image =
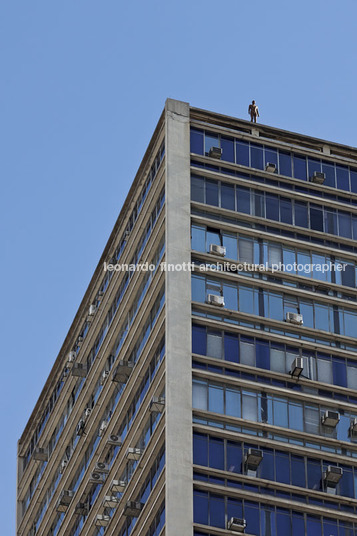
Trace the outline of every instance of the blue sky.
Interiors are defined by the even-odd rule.
[[[1,448],[2,478],[7,485],[1,487],[2,533],[11,536],[15,531],[16,444],[65,337],[123,202],[167,97],[188,101],[191,105],[246,119],[248,103],[254,98],[259,106],[262,123],[350,145],[356,145],[356,26],[357,5],[355,0],[321,0],[290,2],[279,0],[221,0],[161,0],[126,2],[119,0],[63,0],[56,2],[46,0],[4,0],[0,4],[0,110],[1,176],[0,222],[3,257],[1,262],[2,304],[0,310],[2,331]]]

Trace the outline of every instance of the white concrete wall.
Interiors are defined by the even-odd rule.
[[[193,536],[192,444],[192,399],[191,344],[191,280],[189,271],[166,272],[166,450],[166,536]],[[166,105],[166,263],[179,264],[190,262],[190,157],[189,104],[168,99]]]

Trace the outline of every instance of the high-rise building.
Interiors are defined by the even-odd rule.
[[[162,536],[214,536],[233,534],[264,536],[355,536],[357,532],[357,149],[190,107],[187,103],[168,100],[97,268],[18,446],[17,536]]]

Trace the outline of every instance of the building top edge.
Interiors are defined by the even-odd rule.
[[[247,131],[257,130],[257,141],[260,137],[278,141],[288,142],[292,144],[305,144],[306,148],[314,148],[322,151],[324,146],[328,146],[342,152],[335,155],[338,156],[349,156],[357,160],[357,147],[350,146],[300,133],[286,130],[260,123],[253,123],[250,121],[207,110],[194,107],[190,107],[190,116],[191,120],[196,120],[209,123],[228,128],[233,130],[241,128]]]

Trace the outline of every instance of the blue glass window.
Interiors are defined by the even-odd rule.
[[[217,495],[211,494],[209,503],[210,509],[210,525],[222,528],[225,528],[225,510],[224,497]]]
[[[215,468],[217,469],[224,470],[224,442],[222,439],[209,437],[209,467]]]
[[[292,526],[293,530],[292,532],[292,536],[301,536],[306,534],[305,531],[305,527],[303,514],[295,514],[294,512],[292,519]]]
[[[321,304],[316,304],[315,307],[315,329],[325,330],[329,330],[330,322],[330,317],[329,306]]]
[[[235,197],[234,186],[222,183],[221,186],[221,207],[227,209],[231,210],[235,210]]]
[[[354,312],[345,310],[344,313],[344,335],[351,337],[356,338],[357,315],[355,312]]]
[[[203,144],[204,136],[203,131],[194,129],[191,129],[190,138],[190,152],[198,154],[203,155]]]
[[[292,536],[292,530],[291,521],[289,513],[283,510],[278,509],[277,512],[276,516],[277,528],[277,534],[280,535],[280,534],[286,536]]]
[[[269,317],[276,320],[282,320],[283,316],[283,299],[281,295],[277,294],[269,293]],[[267,310],[267,308],[265,312],[266,314]]]
[[[295,430],[304,431],[303,411],[303,407],[299,404],[294,403],[290,402],[288,407],[289,411],[289,422],[290,428],[294,429]]]
[[[292,456],[291,471],[291,481],[292,485],[297,486],[304,487],[306,486],[305,475],[305,467],[304,460],[301,456]]]
[[[264,194],[261,193],[255,190],[254,195],[254,212],[255,216],[260,217],[265,217],[265,203]]]
[[[306,158],[295,155],[293,159],[294,171],[294,177],[298,179],[306,181],[307,179],[307,173]]]
[[[337,186],[338,189],[342,189],[343,190],[348,191],[350,190],[349,183],[349,172],[347,167],[341,166],[336,166]]]
[[[208,494],[204,492],[200,492],[194,489],[194,522],[201,524],[208,525]]]
[[[297,202],[294,203],[295,215],[295,225],[298,226],[307,228],[308,226],[308,212],[307,207],[305,203]]]
[[[191,182],[191,197],[192,201],[203,203],[205,202],[204,195],[204,181],[202,178],[196,177],[192,177]]]
[[[231,138],[223,137],[222,135],[221,140],[222,156],[222,160],[232,162],[234,162],[234,140]]]
[[[275,459],[276,465],[276,480],[281,483],[290,484],[290,471],[289,454],[285,453],[276,453]]]
[[[356,271],[355,266],[351,264],[343,263],[345,265],[343,270],[340,272],[343,285],[351,287],[355,287],[356,285]]]
[[[219,136],[218,134],[210,133],[205,132],[205,153],[207,156],[209,152],[212,147],[220,147]]]
[[[323,522],[323,536],[338,536],[338,530],[337,521],[327,520],[329,521],[325,520]]]
[[[266,197],[266,216],[267,218],[272,220],[279,221],[279,200],[278,196],[271,194],[267,194]]]
[[[291,200],[287,198],[280,198],[280,221],[284,223],[291,224],[292,224],[292,209]]]
[[[261,145],[251,144],[251,167],[263,170],[263,148]]]
[[[197,301],[203,303],[205,300],[205,280],[201,277],[194,275],[192,275],[192,299],[193,301]]]
[[[311,229],[323,232],[323,214],[322,209],[317,207],[311,204],[310,209],[310,215]]]
[[[227,465],[226,470],[230,472],[238,473],[242,473],[242,450],[240,446],[230,441],[227,441]]]
[[[313,176],[314,172],[321,172],[321,161],[309,158],[308,159],[308,175],[310,179]]]
[[[198,251],[202,252],[206,252],[205,239],[206,232],[204,227],[203,227],[195,225],[192,226],[191,235],[191,245],[192,249]]]
[[[356,216],[352,216],[352,231],[353,237],[356,241],[357,239],[357,218]]]
[[[208,411],[209,411],[222,414],[224,413],[224,392],[222,386],[214,385],[209,385],[209,404]]]
[[[269,343],[268,343],[264,341],[257,341],[256,344],[256,366],[263,369],[269,370],[270,368],[270,354]]]
[[[228,520],[232,518],[233,517],[242,518],[242,501],[237,499],[229,498],[228,496],[227,505],[227,516]]]
[[[348,238],[352,238],[351,217],[351,215],[347,213],[343,212],[339,212],[338,215],[339,236],[345,237]]]
[[[320,518],[313,516],[307,516],[307,523],[306,532],[307,536],[321,536],[321,523]]]
[[[247,522],[247,527],[249,527],[249,534],[260,536],[260,522],[259,509],[257,504],[249,502],[250,501],[245,501],[244,510],[244,517]]]
[[[231,235],[227,233],[223,233],[222,236],[222,241],[223,245],[226,249],[226,256],[228,259],[232,259],[237,260],[237,236],[233,234]]]
[[[335,210],[326,210],[325,213],[325,232],[330,233],[328,234],[333,234],[337,235],[337,215]]]
[[[249,166],[249,144],[244,142],[236,142],[236,163],[241,165],[248,166]]]
[[[224,338],[224,351],[225,359],[232,362],[238,363],[239,361],[239,351],[238,336],[231,334],[225,333]]]
[[[314,459],[307,458],[307,468],[308,484],[308,488],[315,490],[321,490],[321,486],[322,482],[321,481],[322,477],[321,462]]]
[[[261,472],[260,477],[264,479],[270,480],[274,480],[275,479],[275,475],[274,473],[275,469],[274,454],[272,450],[268,449],[264,449],[263,454],[263,459],[261,464],[260,465],[260,470]]]
[[[240,392],[237,391],[233,389],[227,388],[226,391],[226,413],[227,415],[239,418],[241,417],[241,401]]]
[[[218,191],[218,183],[215,181],[210,180],[206,180],[206,203],[210,205],[217,206],[218,206],[219,202]]]
[[[292,175],[291,157],[290,153],[286,153],[281,151],[279,151],[279,174],[291,177]]]
[[[205,326],[193,325],[192,330],[192,352],[195,353],[202,355],[206,355],[207,348],[206,347],[206,330]]]
[[[237,204],[237,211],[249,214],[251,213],[250,204],[250,188],[238,187],[236,188]]]
[[[347,387],[347,383],[346,364],[344,359],[340,359],[336,357],[337,358],[333,358],[332,364],[333,374],[333,382],[336,386],[337,385],[344,387]]]
[[[272,163],[270,164],[275,164],[278,169],[278,159],[277,150],[275,149],[269,148],[265,148],[265,164]]]
[[[225,307],[228,309],[235,310],[235,312],[238,308],[237,295],[237,288],[235,284],[231,284],[225,283],[223,285],[223,294],[225,302]]]
[[[246,313],[253,314],[257,314],[255,310],[254,303],[254,290],[247,287],[239,287],[239,311]]]
[[[351,190],[353,193],[357,193],[357,170],[350,169],[351,183]]]
[[[325,163],[323,161],[322,166],[322,172],[325,173],[325,180],[324,185],[335,188],[336,184],[335,171],[335,166],[331,164]]]

